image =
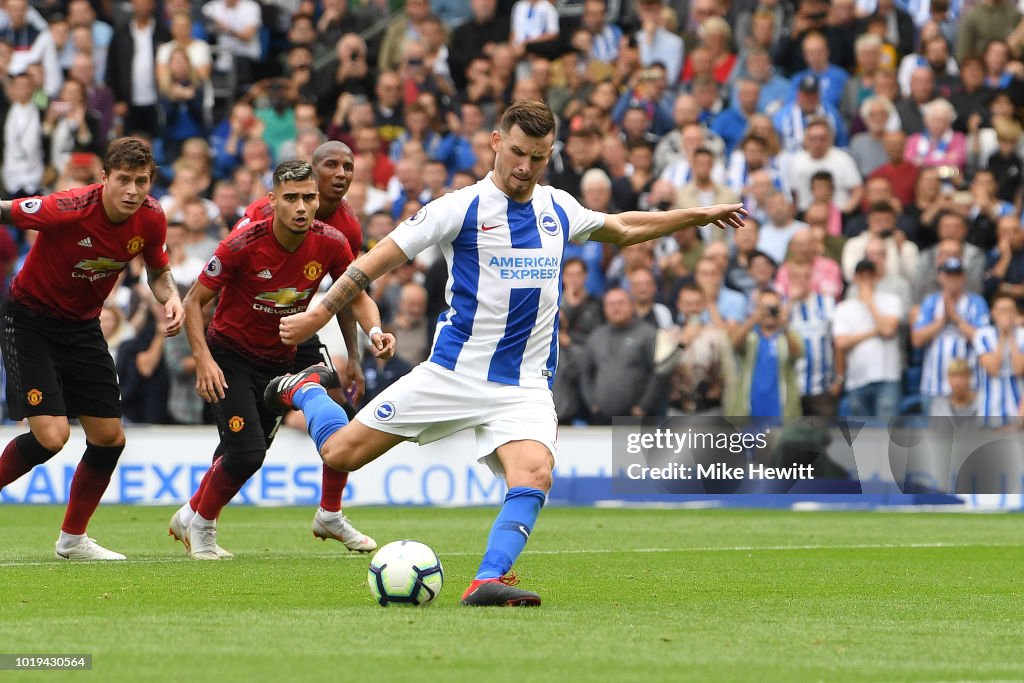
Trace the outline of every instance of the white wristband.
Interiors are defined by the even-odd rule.
[[[378,334],[383,334],[383,330],[379,327],[375,326],[370,329],[368,336],[371,338]]]

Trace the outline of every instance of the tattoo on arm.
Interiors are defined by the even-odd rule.
[[[370,284],[370,278],[360,269],[354,265],[352,265],[346,270],[345,275],[349,276],[360,290],[366,290]]]
[[[148,274],[151,282],[151,290],[158,301],[162,304],[166,303],[173,295],[177,293],[177,286],[169,268],[165,268],[159,271],[149,270]]]
[[[330,289],[322,301],[322,305],[332,314],[336,315],[361,292],[369,286],[370,280],[364,272],[353,265],[349,267],[343,275]]]

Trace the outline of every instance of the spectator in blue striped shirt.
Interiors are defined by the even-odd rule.
[[[914,323],[911,340],[914,347],[925,349],[921,386],[923,413],[930,414],[930,403],[935,396],[949,396],[951,391],[947,375],[947,369],[951,361],[958,358],[967,360],[976,371],[977,355],[971,343],[979,327],[987,326],[990,322],[988,305],[980,295],[967,292],[965,288],[965,272],[963,262],[957,258],[948,258],[938,266],[938,276],[940,291],[930,294],[923,299],[917,319]]]
[[[621,29],[617,25],[606,23],[606,4],[604,0],[584,0],[581,22],[582,28],[591,35],[589,57],[592,60],[611,64],[618,58],[620,42],[623,34]]]
[[[990,427],[1002,427],[1014,422],[1019,412],[1022,388],[1021,376],[1024,372],[1024,328],[1017,324],[1018,311],[1016,301],[1011,295],[1001,294],[993,299],[991,314],[993,324],[978,329],[973,338],[973,344],[978,353],[979,371],[979,387],[977,403],[977,415],[983,419],[984,425]]]
[[[843,386],[835,371],[831,325],[835,312],[836,302],[833,297],[814,292],[812,285],[812,272],[809,264],[791,262],[789,266],[789,311],[790,329],[800,335],[804,348],[804,355],[796,361],[796,377],[799,385],[804,416],[835,416],[837,412],[837,398]]]

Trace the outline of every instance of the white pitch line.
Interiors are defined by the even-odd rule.
[[[1022,543],[954,543],[936,542],[934,543],[815,545],[726,546],[699,546],[675,548],[591,549],[578,549],[525,551],[523,555],[609,554],[648,553],[695,553],[768,551],[773,552],[819,550],[924,549],[982,547],[1024,547]],[[289,555],[261,555],[257,553],[240,555],[240,559],[272,561],[286,561],[312,559],[337,560],[349,560],[368,559],[372,555],[340,552],[334,553],[299,554]],[[172,557],[150,558],[120,561],[114,564],[158,564],[188,562],[188,557]],[[55,559],[47,561],[14,561],[0,562],[0,568],[11,567],[51,566],[62,563]],[[458,552],[441,553],[441,557],[480,556],[479,552]],[[104,561],[70,562],[63,564],[108,564]]]

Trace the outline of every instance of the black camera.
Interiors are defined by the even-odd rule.
[[[780,312],[780,308],[777,306],[769,306],[766,310],[769,315],[773,317],[778,316]]]

